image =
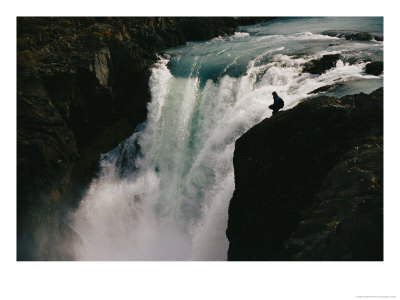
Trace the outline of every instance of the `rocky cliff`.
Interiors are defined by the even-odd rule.
[[[233,33],[238,25],[250,24],[266,21],[270,18],[159,18],[153,17],[125,18],[29,18],[17,18],[17,207],[18,259],[72,259],[71,253],[60,253],[60,243],[75,233],[61,221],[63,213],[71,207],[76,206],[81,193],[94,175],[96,171],[99,154],[110,150],[131,134],[136,126],[145,120],[147,111],[146,106],[150,98],[148,86],[151,65],[156,61],[158,53],[163,49],[183,44],[188,40],[202,40]]]
[[[360,94],[340,98],[318,97],[304,101],[292,109],[280,113],[259,123],[236,141],[234,156],[235,180],[235,191],[230,203],[227,235],[229,242],[228,260],[358,260],[383,260],[383,88],[368,95]]]

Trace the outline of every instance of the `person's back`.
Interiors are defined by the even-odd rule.
[[[279,110],[280,109],[284,107],[284,102],[278,95],[275,91],[271,94],[273,95],[274,103],[268,107],[272,110],[273,110],[272,115],[276,114]]]

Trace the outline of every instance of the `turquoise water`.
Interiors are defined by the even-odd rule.
[[[309,93],[322,86],[340,83],[330,94],[336,96],[361,92],[369,92],[383,85],[383,76],[366,75],[363,70],[369,60],[383,60],[383,42],[373,41],[364,42],[347,40],[321,34],[329,30],[362,31],[383,34],[383,18],[287,18],[260,25],[240,27],[233,36],[216,38],[209,41],[189,43],[183,46],[166,50],[153,67],[149,85],[152,99],[148,106],[147,122],[115,149],[102,157],[100,176],[93,181],[78,210],[71,215],[71,225],[80,235],[85,243],[76,245],[76,258],[86,260],[226,260],[228,242],[225,236],[228,206],[234,190],[234,179],[232,159],[236,139],[263,119],[272,116],[268,107],[272,102],[271,91],[276,91],[285,101],[285,109],[289,109],[308,97],[317,96]],[[302,72],[303,65],[310,60],[339,52],[343,57],[334,68],[319,76]]]
[[[383,42],[376,42],[350,41],[321,34],[328,30],[343,31],[363,31],[379,35],[383,35],[383,18],[347,18],[324,18],[297,18],[277,19],[267,23],[253,26],[246,26],[240,27],[235,35],[227,38],[216,38],[208,42],[190,43],[184,46],[165,51],[172,56],[167,66],[175,77],[184,77],[195,76],[199,78],[202,86],[208,80],[219,81],[223,76],[240,77],[249,71],[249,65],[253,60],[255,67],[272,65],[281,62],[280,68],[285,63],[302,65],[305,61],[320,57],[324,54],[341,53],[345,64],[350,62],[360,68],[360,72],[354,73],[354,77],[349,77],[345,73],[343,78],[339,77],[341,74],[339,68],[336,80],[347,81],[362,76],[361,69],[366,65],[361,62],[377,60],[383,60]],[[382,87],[382,79],[380,84],[376,84],[374,80],[364,86],[371,84]],[[364,75],[363,80],[376,79]]]

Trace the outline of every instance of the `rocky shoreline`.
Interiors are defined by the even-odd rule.
[[[346,96],[340,99],[322,96],[304,101],[292,109],[280,113],[259,123],[236,141],[234,156],[235,182],[235,191],[230,203],[227,236],[230,243],[227,260],[291,261],[296,260],[360,261],[383,260],[383,87],[368,95],[362,94]]]

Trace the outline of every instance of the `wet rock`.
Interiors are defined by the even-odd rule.
[[[313,60],[305,64],[303,68],[303,72],[306,72],[319,75],[336,66],[336,62],[341,58],[341,54],[328,54],[319,59]]]
[[[365,72],[368,74],[374,75],[377,76],[381,75],[383,71],[383,62],[381,61],[375,61],[377,62],[372,62],[367,64],[365,68]]]
[[[337,84],[326,85],[316,89],[308,93],[309,94],[314,94],[321,93],[332,90],[342,85],[341,83],[335,83]]]
[[[328,30],[330,31],[326,31],[322,32],[322,34],[334,37],[343,38],[347,40],[369,41],[374,39],[376,41],[383,41],[383,34],[381,33],[371,33],[355,31],[342,31]]]
[[[364,41],[368,41],[372,39],[372,37],[369,33],[363,32],[359,32],[357,33],[349,34],[345,36],[346,40],[355,40]]]
[[[227,235],[229,242],[228,260],[383,260],[383,88],[368,95],[362,94],[347,96],[340,99],[323,96],[307,100],[290,110],[284,111],[275,117],[266,119],[251,129],[236,141],[234,156],[235,182],[235,190],[230,203]]]
[[[373,40],[374,39],[377,41],[383,41],[383,34],[374,34],[373,36]]]

